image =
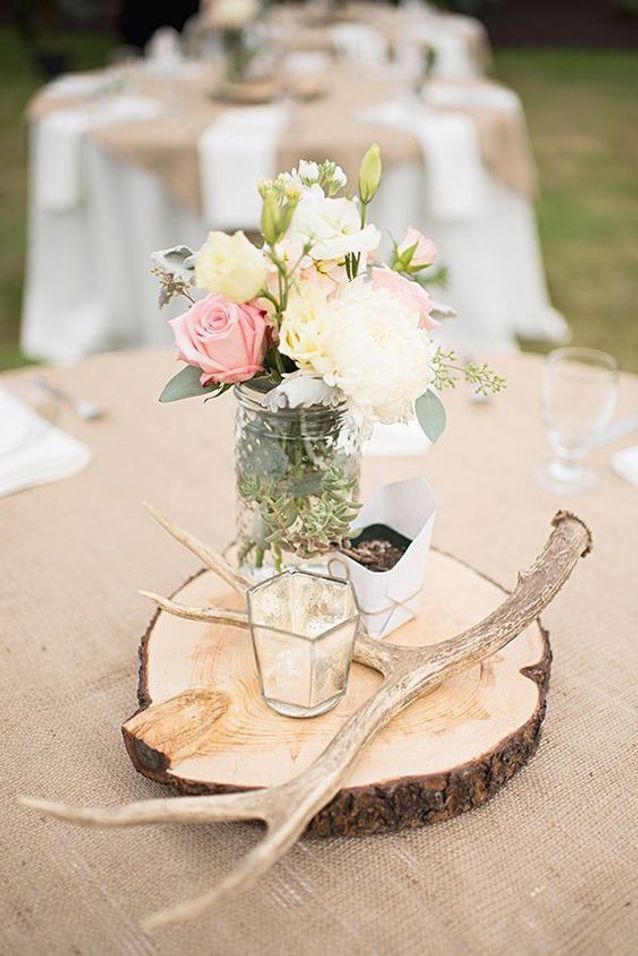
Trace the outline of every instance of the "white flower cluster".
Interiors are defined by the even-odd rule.
[[[432,361],[435,347],[426,332],[420,328],[418,313],[403,304],[400,299],[384,289],[375,289],[364,276],[342,286],[337,295],[328,296],[319,284],[308,284],[291,297],[279,332],[279,351],[293,360],[299,368],[338,390],[365,420],[389,423],[408,420],[413,414],[415,400],[424,393],[433,380]]]

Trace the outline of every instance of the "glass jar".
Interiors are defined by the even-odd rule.
[[[347,540],[352,522],[358,513],[361,442],[360,429],[346,405],[270,410],[262,404],[270,383],[257,381],[236,386],[237,407],[235,433],[235,455],[237,490],[237,560],[243,570],[258,580],[299,563],[316,571],[326,570],[324,555]]]

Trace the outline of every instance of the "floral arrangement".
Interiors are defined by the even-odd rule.
[[[241,231],[231,235],[213,230],[196,254],[183,245],[153,255],[154,270],[161,283],[160,305],[180,293],[192,302],[187,311],[171,321],[179,359],[186,364],[167,384],[159,400],[167,402],[198,395],[215,399],[234,385],[250,382],[259,390],[261,406],[273,415],[283,410],[323,409],[326,413],[346,409],[363,430],[375,423],[405,422],[415,416],[429,439],[436,442],[447,420],[438,392],[463,378],[480,393],[500,390],[505,382],[485,365],[459,365],[455,355],[437,348],[432,334],[449,310],[432,299],[423,278],[430,275],[438,253],[435,243],[413,227],[393,248],[388,265],[377,261],[381,233],[368,219],[368,209],[378,189],[382,171],[379,147],[373,145],[362,159],[356,193],[349,189],[344,172],[332,162],[300,162],[297,168],[258,185],[262,199],[261,242],[253,243]],[[305,555],[324,551],[346,540],[358,507],[356,478],[339,460],[339,441],[319,467],[316,460],[326,453],[310,448],[302,429],[297,446],[287,434],[279,470],[273,466],[272,442],[265,462],[264,447],[249,446],[242,469],[238,465],[240,494],[256,505],[261,530],[247,534],[245,547],[255,553],[270,551],[279,565],[283,550]],[[317,476],[315,484],[306,480],[309,472]]]
[[[249,30],[261,13],[260,0],[213,0],[204,5],[203,18],[204,24],[221,37],[224,57],[224,76],[226,81],[232,83],[241,82],[246,76],[255,52],[248,37]]]
[[[207,22],[214,28],[220,30],[241,30],[254,21],[260,13],[260,0],[212,0],[212,2],[204,4],[204,15]]]

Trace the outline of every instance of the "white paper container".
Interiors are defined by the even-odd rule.
[[[373,524],[382,523],[410,539],[411,543],[399,562],[389,571],[373,572],[341,553],[332,554],[327,569],[331,575],[348,579],[354,584],[361,611],[362,620],[370,636],[376,639],[383,638],[416,616],[424,581],[426,557],[430,546],[436,512],[436,501],[432,490],[424,478],[418,477],[382,486],[369,503],[363,506],[353,526],[353,532]]]

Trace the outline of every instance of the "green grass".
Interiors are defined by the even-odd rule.
[[[638,371],[638,100],[638,57],[631,51],[516,50],[498,52],[496,60],[498,78],[518,92],[524,104],[540,175],[541,189],[537,208],[544,262],[553,303],[568,317],[576,343],[614,352],[626,369]]]
[[[15,34],[7,30],[0,30],[0,128],[2,140],[0,151],[0,369],[18,366],[24,362],[18,344],[23,280],[26,231],[27,146],[24,112],[29,100],[41,82],[31,67],[21,44]],[[105,35],[49,39],[48,46],[67,52],[72,56],[75,69],[88,69],[105,64],[110,42]]]
[[[638,371],[638,193],[635,170],[638,166],[638,59],[632,51],[515,50],[498,52],[496,59],[497,76],[519,93],[524,102],[543,188],[538,203],[539,228],[552,299],[566,315],[574,331],[574,341],[614,352],[625,368]],[[0,183],[0,369],[21,364],[18,335],[24,262],[26,187],[26,142],[23,118],[25,106],[38,85],[16,38],[7,30],[0,32],[0,128],[3,135]],[[73,53],[78,69],[104,64],[110,40],[103,36],[68,38],[58,44]]]

